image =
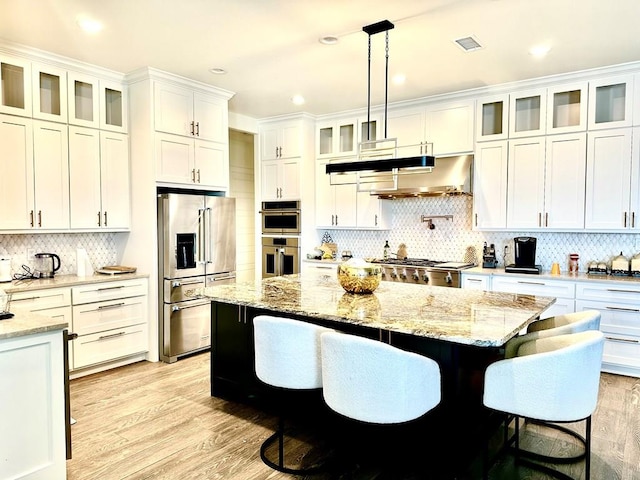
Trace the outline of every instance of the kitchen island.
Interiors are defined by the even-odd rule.
[[[13,318],[0,320],[0,406],[0,423],[2,427],[0,439],[0,478],[33,478],[66,479],[66,459],[65,424],[68,413],[65,401],[65,353],[63,331],[68,327],[66,322],[32,313],[16,310]]]
[[[437,445],[454,445],[459,460],[453,468],[466,468],[477,455],[487,414],[481,403],[483,375],[487,365],[503,357],[505,343],[534,321],[556,300],[551,297],[490,292],[389,282],[382,282],[374,293],[362,295],[345,293],[334,274],[309,271],[301,274],[269,278],[259,282],[217,286],[194,290],[191,295],[210,297],[212,305],[211,394],[215,396],[259,404],[270,396],[269,389],[258,381],[254,372],[253,332],[252,319],[259,314],[281,315],[326,326],[349,333],[379,340],[432,358],[439,363],[442,375],[442,401],[433,414],[426,414],[424,421],[424,431],[437,431]]]

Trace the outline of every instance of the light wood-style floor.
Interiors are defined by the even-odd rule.
[[[71,381],[71,397],[72,415],[78,422],[72,426],[73,458],[67,462],[68,480],[155,479],[179,480],[192,479],[255,480],[297,478],[273,471],[259,459],[259,447],[275,426],[275,418],[251,407],[211,397],[209,378],[209,353],[204,353],[171,364],[142,362]],[[592,480],[640,480],[640,379],[606,374],[602,374],[599,403],[593,418]],[[404,474],[353,464],[331,472],[307,477],[314,480],[344,479],[365,480],[412,480],[432,478],[428,464],[423,471]],[[508,456],[494,466],[490,472],[492,480],[545,479],[549,477],[522,467],[515,467]],[[529,424],[523,446],[530,440],[544,454],[546,449],[556,452],[571,449],[571,441],[560,439]],[[561,467],[565,472],[584,480],[583,463]]]

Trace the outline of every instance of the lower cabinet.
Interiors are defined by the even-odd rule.
[[[601,320],[600,329],[605,335],[602,371],[640,377],[640,285],[628,285],[597,283],[587,282],[589,283],[578,283],[576,291],[576,310],[581,311],[593,309],[601,312]]]
[[[491,281],[492,287],[492,291],[499,292],[515,293],[556,297],[556,302],[540,316],[543,318],[548,318],[556,315],[574,312],[575,308],[574,297],[575,299],[575,283],[570,281],[539,279],[533,279],[518,277],[513,277],[493,276]]]

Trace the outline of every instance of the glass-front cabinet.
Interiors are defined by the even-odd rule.
[[[356,151],[356,133],[357,123],[355,119],[350,120],[330,121],[319,123],[317,130],[317,157],[322,158],[350,155],[354,155]]]
[[[123,85],[116,82],[111,82],[100,80],[99,85],[99,95],[100,129],[124,133],[127,131],[127,96]]]
[[[515,138],[542,135],[545,133],[546,112],[546,89],[515,93],[511,95],[510,101],[509,120],[509,138]]]
[[[38,119],[56,122],[67,123],[67,72],[65,70],[51,66],[39,64],[32,64],[32,71],[33,111],[33,117]]]
[[[127,128],[126,121],[127,104],[125,91],[122,85],[116,82],[103,81],[95,77],[79,74],[75,72],[68,72],[68,88],[69,124],[126,133]]]
[[[32,112],[31,77],[31,65],[29,61],[9,56],[0,55],[0,113],[31,117]]]
[[[482,141],[503,140],[507,138],[508,134],[508,114],[509,96],[506,94],[497,96],[483,98],[478,100],[476,104],[476,141]]]
[[[547,88],[547,134],[579,132],[586,130],[587,120],[587,104],[588,86],[586,82],[569,85],[563,85]]]
[[[632,126],[633,92],[633,75],[629,75],[593,81],[589,83],[589,101],[588,124],[589,130],[614,128]]]

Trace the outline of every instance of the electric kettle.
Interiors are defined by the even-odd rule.
[[[58,255],[51,253],[35,253],[36,263],[35,270],[40,273],[40,278],[53,278],[55,273],[60,267],[60,259]]]

